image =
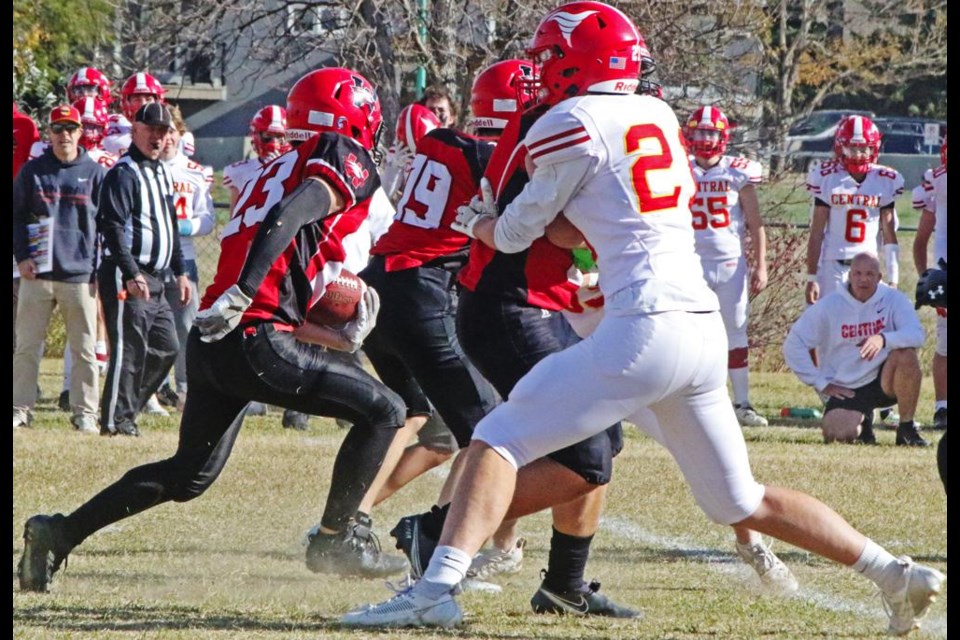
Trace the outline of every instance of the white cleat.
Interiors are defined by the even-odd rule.
[[[736,551],[741,558],[756,571],[763,585],[768,591],[782,595],[790,595],[798,591],[798,582],[790,570],[772,551],[762,540],[755,544],[742,544],[736,541]]]
[[[169,417],[169,413],[160,403],[156,396],[157,395],[152,395],[148,400],[143,410],[145,414],[165,417]]]
[[[768,427],[768,420],[757,413],[753,407],[749,405],[735,405],[735,413],[739,423],[741,426],[758,427]]]
[[[898,561],[903,569],[903,583],[895,592],[882,594],[884,605],[890,620],[888,630],[889,635],[903,636],[920,627],[920,622],[939,593],[946,578],[942,573],[932,568],[914,563],[909,556],[901,556]]]
[[[345,626],[360,627],[453,627],[459,625],[463,618],[462,610],[450,591],[436,598],[429,597],[421,594],[414,585],[379,604],[362,606],[349,612],[340,618],[340,623]]]

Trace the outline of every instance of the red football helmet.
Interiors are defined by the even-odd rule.
[[[415,152],[420,139],[430,131],[441,126],[441,122],[431,110],[424,106],[417,104],[410,104],[402,109],[398,117],[395,129],[395,140],[397,144],[402,144],[411,150]]]
[[[696,157],[707,158],[723,155],[726,149],[729,138],[730,125],[728,119],[718,107],[705,106],[697,109],[692,113],[683,129],[688,146],[693,152]]]
[[[354,139],[368,150],[373,150],[378,142],[382,127],[382,117],[380,103],[373,85],[359,73],[345,68],[334,67],[315,70],[301,77],[290,90],[287,99],[288,138],[292,141],[304,141],[319,132],[332,131]]]
[[[850,173],[866,173],[878,157],[882,135],[872,120],[864,116],[852,115],[843,119],[838,126],[835,136],[834,152],[836,157]]]
[[[552,105],[570,97],[593,92],[631,94],[637,89],[640,77],[652,71],[654,64],[642,37],[633,22],[619,10],[601,2],[583,1],[565,4],[550,12],[540,23],[527,50],[532,61],[540,66],[539,102]]]
[[[94,97],[103,101],[105,105],[109,105],[113,99],[111,94],[112,82],[98,69],[91,67],[82,67],[71,76],[67,84],[67,97],[73,103],[85,97]]]
[[[483,128],[502,129],[507,125],[510,114],[525,110],[534,100],[535,67],[530,61],[511,59],[494,63],[483,70],[476,76],[471,91],[471,106],[472,118],[469,124],[475,130]]]
[[[160,82],[147,72],[140,72],[132,75],[123,83],[121,90],[121,106],[124,114],[132,123],[137,111],[143,103],[133,97],[139,95],[152,95],[155,101],[163,103],[165,91]]]
[[[83,126],[83,132],[80,139],[80,143],[89,150],[98,146],[103,138],[108,119],[108,111],[106,103],[101,99],[93,97],[83,97],[72,104],[81,113],[81,122]]]
[[[943,166],[947,168],[947,136],[945,133],[944,138],[940,151],[941,161]]]
[[[270,105],[259,110],[251,120],[249,129],[252,145],[259,158],[264,159],[270,159],[288,151],[291,147],[286,141],[286,132],[287,126],[286,111],[283,107],[276,105]]]

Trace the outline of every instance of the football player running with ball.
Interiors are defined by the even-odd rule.
[[[314,554],[317,565],[329,572],[373,576],[396,572],[398,566],[383,563],[376,538],[353,519],[358,505],[377,472],[397,429],[404,423],[405,408],[401,398],[359,367],[330,358],[324,348],[298,340],[308,308],[323,294],[325,283],[336,279],[344,260],[343,237],[357,229],[367,209],[362,206],[380,185],[372,155],[381,126],[380,104],[373,86],[361,75],[345,68],[325,68],[308,73],[291,88],[287,103],[291,136],[299,145],[273,162],[243,194],[230,221],[224,226],[218,270],[202,301],[187,346],[188,395],[181,419],[179,444],[173,457],[134,468],[69,515],[35,515],[25,523],[23,555],[18,568],[21,590],[44,591],[70,551],[95,532],[115,522],[169,501],[184,502],[200,496],[218,477],[230,455],[244,418],[244,407],[251,399],[309,413],[350,419],[352,424],[333,463],[331,486]],[[356,319],[340,330],[328,329],[330,346],[356,350],[374,324],[378,302],[374,290],[367,289]]]
[[[540,99],[551,108],[530,129],[524,141],[534,161],[530,182],[498,218],[495,201],[476,199],[458,212],[458,223],[484,243],[505,252],[523,251],[561,211],[596,251],[600,286],[605,298],[605,315],[592,336],[542,360],[516,386],[508,399],[479,423],[467,453],[468,458],[440,539],[422,579],[384,603],[352,610],[340,620],[354,626],[455,626],[463,615],[453,593],[470,566],[472,557],[506,514],[517,482],[517,469],[548,453],[606,429],[612,423],[649,409],[661,425],[663,442],[680,467],[700,507],[716,523],[748,527],[856,569],[879,585],[888,608],[891,632],[902,635],[912,631],[944,585],[945,576],[904,556],[897,558],[859,532],[825,504],[801,492],[759,484],[752,476],[744,438],[726,391],[727,347],[717,299],[704,280],[694,246],[689,203],[696,191],[676,117],[667,104],[653,97],[634,95],[639,69],[640,33],[624,13],[600,2],[573,2],[552,10],[539,24],[528,52],[540,66]]]

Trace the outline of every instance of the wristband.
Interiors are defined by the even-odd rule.
[[[806,278],[806,282],[810,283],[817,282],[817,274],[807,274]]]

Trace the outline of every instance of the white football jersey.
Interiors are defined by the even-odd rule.
[[[717,164],[707,169],[701,168],[691,157],[691,167],[697,186],[697,193],[690,205],[697,253],[704,259],[715,260],[733,259],[742,255],[742,243],[745,226],[744,216],[739,199],[740,189],[749,184],[759,184],[762,180],[762,168],[759,162],[740,157],[722,156]]]
[[[561,210],[596,251],[600,285],[609,314],[651,313],[674,310],[699,311],[718,310],[717,298],[704,282],[700,260],[695,251],[689,204],[696,190],[676,116],[666,102],[650,96],[630,95],[589,95],[572,98],[555,105],[532,126],[523,141],[536,168],[522,193],[507,206],[496,227],[495,239],[498,249],[518,252],[543,233],[543,229]]]
[[[880,283],[876,292],[866,302],[860,302],[851,295],[846,286],[827,295],[806,309],[791,329],[782,347],[785,361],[801,381],[820,391],[829,383],[855,389],[870,383],[879,373],[882,365],[893,349],[922,347],[925,337],[924,330],[911,302],[898,290]],[[868,338],[882,332],[887,344],[871,361],[860,357],[860,345]],[[815,348],[819,351],[820,367],[815,366],[810,356],[810,350]]]
[[[33,160],[41,156],[45,150],[49,147],[49,143],[42,140],[38,140],[32,144],[29,153],[28,160]]]
[[[178,220],[189,220],[192,226],[192,233],[188,236],[181,235],[180,240],[183,257],[190,260],[196,260],[196,252],[191,236],[208,234],[212,232],[214,224],[214,206],[211,191],[213,183],[213,171],[211,167],[201,165],[178,153],[173,159],[164,162],[170,172],[173,184],[175,209]]]
[[[129,148],[131,144],[131,137],[132,125],[126,117],[121,114],[109,114],[107,126],[104,132],[104,137],[102,145],[106,151],[118,157],[124,154]]]
[[[223,186],[229,188],[233,188],[241,192],[248,181],[256,175],[264,165],[260,161],[257,157],[239,161],[226,166],[223,171],[222,178]]]
[[[825,230],[821,258],[831,260],[850,260],[859,252],[868,251],[880,255],[878,239],[880,231],[880,208],[893,206],[896,198],[903,193],[904,177],[895,169],[880,165],[873,165],[867,173],[862,183],[857,183],[840,162],[830,161],[811,168],[807,178],[807,190],[815,199],[823,202],[831,208]]]
[[[914,209],[925,209],[935,214],[934,242],[934,262],[931,267],[936,266],[940,259],[947,260],[947,245],[948,175],[946,166],[941,166],[934,169],[928,169],[924,174],[921,184],[913,189],[912,193]]]

